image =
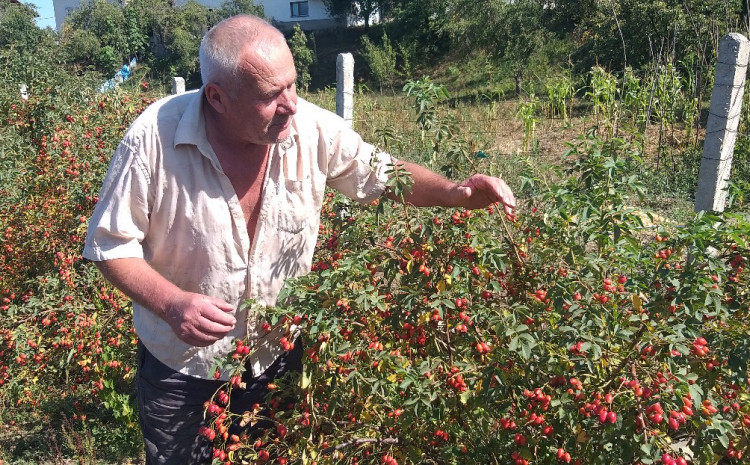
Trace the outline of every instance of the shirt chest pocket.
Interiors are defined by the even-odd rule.
[[[281,231],[293,233],[299,233],[314,221],[314,217],[317,213],[315,187],[311,176],[301,180],[284,180],[280,190],[278,209],[278,226]]]

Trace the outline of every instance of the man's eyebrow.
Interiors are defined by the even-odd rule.
[[[276,83],[272,83],[272,85],[265,89],[261,89],[260,94],[262,98],[268,98],[279,94],[285,90],[293,86],[296,82],[296,73],[294,79],[287,83],[280,81]]]
[[[275,96],[281,93],[286,88],[282,87],[275,87],[271,88],[261,92],[260,95],[261,98],[270,98]]]

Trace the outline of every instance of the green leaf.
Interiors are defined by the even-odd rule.
[[[729,446],[729,442],[730,440],[727,434],[719,434],[717,438],[723,448],[727,449]]]
[[[528,360],[531,358],[532,347],[527,344],[522,344],[521,349],[521,355],[523,359]]]
[[[692,398],[696,405],[700,404],[703,400],[704,392],[700,385],[696,384],[689,384],[689,391]]]

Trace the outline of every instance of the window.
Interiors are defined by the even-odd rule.
[[[291,12],[291,17],[305,17],[309,16],[309,8],[308,1],[301,1],[297,2],[290,2]]]

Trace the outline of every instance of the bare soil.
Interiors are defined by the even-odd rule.
[[[571,118],[568,123],[559,118],[543,118],[536,126],[534,137],[537,141],[538,153],[542,160],[553,163],[559,161],[568,148],[570,144],[574,144],[577,139],[591,131],[597,131],[599,135],[604,136],[610,134],[611,130],[600,125],[590,116]],[[673,130],[660,128],[659,124],[650,124],[646,130],[642,156],[647,163],[659,163],[659,156],[680,154],[687,148],[693,147],[701,142],[705,134],[705,127],[699,127],[697,131],[697,139],[695,129],[689,135],[684,127]],[[509,118],[498,127],[496,143],[498,152],[508,154],[523,154],[523,123],[517,118]],[[615,135],[640,145],[635,139],[631,132],[626,129],[618,128]]]

